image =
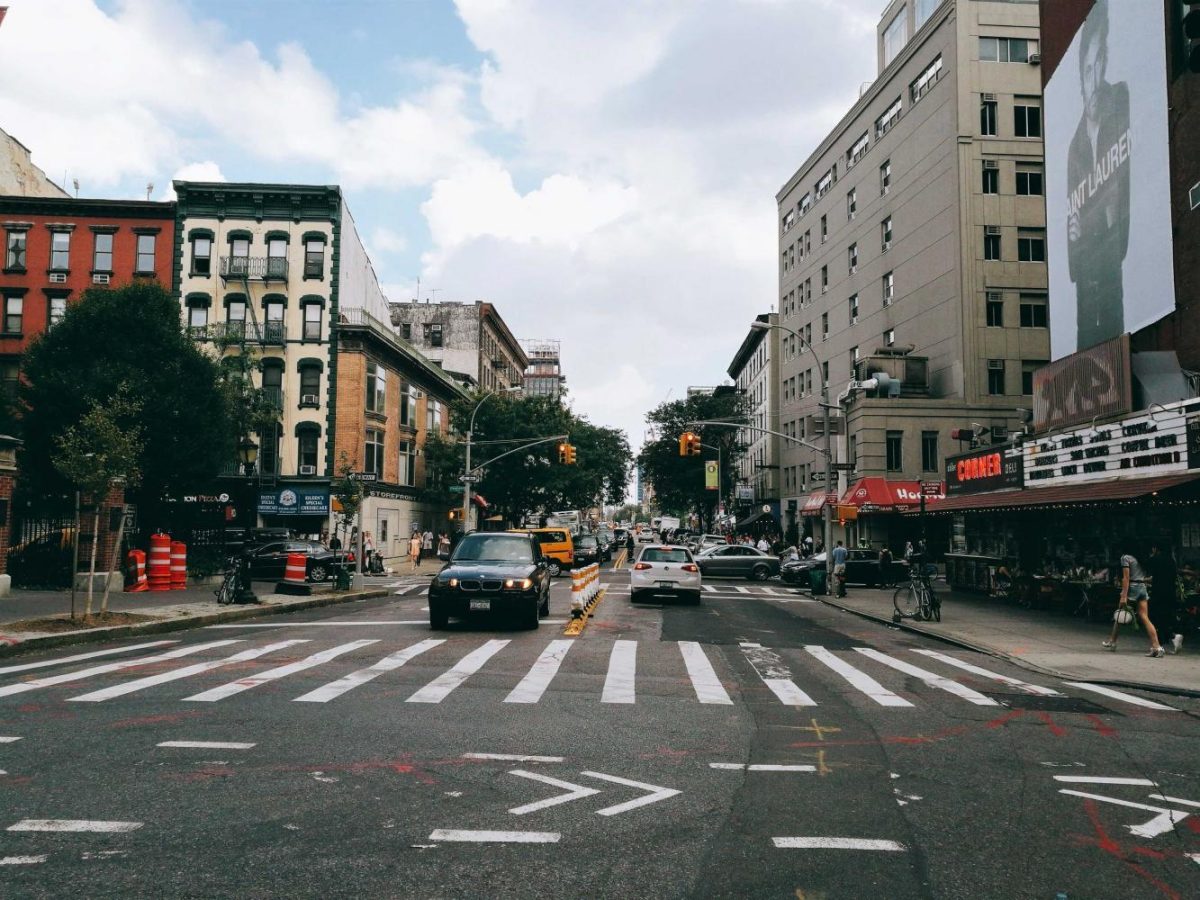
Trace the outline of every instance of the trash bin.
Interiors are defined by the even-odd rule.
[[[815,568],[810,571],[809,576],[811,592],[814,596],[827,594],[827,571],[823,568]]]
[[[351,576],[348,568],[345,564],[337,567],[334,580],[334,589],[338,591],[349,591],[351,584]]]

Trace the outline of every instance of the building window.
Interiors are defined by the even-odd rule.
[[[192,245],[191,260],[191,274],[195,276],[209,276],[211,272],[212,241],[210,237],[197,235],[190,240]]]
[[[1041,167],[1023,164],[1018,164],[1016,175],[1016,194],[1024,196],[1044,196],[1043,175]]]
[[[384,465],[383,455],[384,451],[384,431],[373,428],[367,428],[365,436],[364,472],[373,473],[382,477]]]
[[[282,278],[286,276],[287,268],[287,241],[282,238],[272,238],[267,241],[267,277]]]
[[[782,217],[781,221],[782,233],[785,234],[793,227],[796,221],[796,210],[790,210]]]
[[[851,189],[847,194],[847,214],[848,220],[853,220],[855,217],[857,212],[856,189]]]
[[[15,399],[18,395],[20,370],[19,361],[8,359],[0,363],[0,389],[6,398]]]
[[[884,306],[889,306],[892,302],[894,298],[894,272],[890,271],[885,273],[882,278],[882,300]]]
[[[984,243],[984,260],[997,261],[1001,259],[1001,237],[996,226],[985,226]],[[991,232],[994,227],[996,229],[996,233]]]
[[[999,189],[998,168],[990,168],[985,166],[982,171],[982,194],[999,194]]]
[[[828,230],[827,215],[822,215],[820,221],[820,237],[821,243],[825,243],[828,236]]]
[[[864,132],[860,137],[851,147],[847,152],[847,171],[855,165],[865,155],[869,148],[869,133]]]
[[[402,382],[399,391],[399,425],[416,428],[416,416],[418,393],[415,387]]]
[[[851,364],[851,372],[853,373],[855,364],[860,360],[860,353],[858,345],[851,347],[849,352]]]
[[[1038,42],[1021,38],[989,37],[979,37],[979,57],[981,61],[1028,63],[1030,55],[1036,53],[1038,48]]]
[[[243,237],[235,237],[230,242],[230,275],[245,275],[249,274],[250,239]]]
[[[897,97],[895,101],[875,120],[875,134],[877,139],[880,138],[896,124],[900,117],[902,109],[902,103],[901,98]]]
[[[1018,97],[1014,106],[1014,135],[1018,137],[1041,137],[1042,133],[1041,122],[1041,109],[1037,98],[1023,97]]]
[[[1018,229],[1018,260],[1024,262],[1045,263],[1045,229]]]
[[[319,408],[320,404],[320,389],[321,369],[314,365],[302,365],[299,371],[300,381],[300,407]]]
[[[890,191],[891,175],[891,167],[890,160],[886,160],[879,168],[880,176],[880,190],[881,196],[886,194]]]
[[[888,215],[881,223],[881,248],[884,253],[889,250],[892,240],[892,217]]]
[[[246,302],[242,300],[227,300],[226,337],[240,339],[245,336]]]
[[[982,136],[997,136],[997,102],[994,100],[982,100],[980,110],[980,132]]]
[[[257,463],[257,468],[262,474],[271,475],[277,475],[280,471],[280,461],[279,450],[282,440],[282,429],[279,423],[265,425],[259,432],[260,440],[260,448]]]
[[[51,247],[50,268],[56,270],[67,270],[69,266],[70,231],[54,231],[51,235]]]
[[[907,10],[902,6],[900,11],[886,27],[882,35],[882,58],[884,67],[888,66],[897,56],[907,41]]]
[[[986,300],[986,323],[988,327],[1003,327],[1003,302],[1000,300]]]
[[[940,468],[940,458],[938,444],[938,431],[922,431],[922,470],[926,472],[938,472]]]
[[[917,30],[931,16],[933,12],[944,0],[916,0],[914,11],[915,23]]]
[[[832,186],[836,183],[837,177],[837,166],[835,164],[818,180],[814,188],[815,198],[819,199],[825,195]]]
[[[887,431],[885,438],[886,462],[886,470],[890,472],[898,472],[903,470],[903,431]]]
[[[399,446],[397,483],[406,486],[415,486],[415,471],[416,451],[412,441],[400,441]]]
[[[269,301],[265,304],[263,341],[269,344],[282,345],[286,339],[284,316],[285,307],[283,302],[277,301]]]
[[[848,271],[851,275],[856,272],[858,263],[857,243],[852,243],[848,248],[847,252],[848,266]]]
[[[423,337],[426,344],[431,347],[443,347],[443,336],[442,325],[439,323],[425,323],[423,327]]]
[[[857,323],[859,314],[859,301],[858,294],[850,295],[849,302],[849,324],[853,325]]]
[[[910,99],[914,105],[922,99],[939,79],[942,68],[942,58],[940,54],[910,85]]]
[[[801,198],[798,204],[798,211],[801,218],[811,209],[813,202],[811,192],[806,192]]]
[[[283,367],[282,360],[276,359],[263,360],[262,377],[262,389],[265,398],[277,412],[282,412],[283,404]]]
[[[440,402],[430,398],[427,403],[427,432],[431,434],[440,434],[443,415],[443,408]]]
[[[298,473],[302,475],[316,475],[318,462],[318,444],[319,434],[316,429],[306,429],[298,433]]]
[[[94,235],[93,271],[101,273],[111,273],[113,262],[113,246],[114,234],[106,232],[99,232]]]
[[[23,318],[23,296],[4,296],[4,334],[17,335],[22,334]]]
[[[208,321],[208,310],[207,306],[196,304],[190,304],[188,307],[188,327],[193,337],[201,337],[206,332]]]
[[[48,298],[48,328],[52,328],[60,322],[64,318],[67,307],[67,298],[64,296],[53,296]]]
[[[1039,296],[1034,296],[1022,294],[1020,300],[1020,326],[1027,328],[1048,328],[1048,312],[1046,298]]]
[[[1036,371],[1046,364],[1045,361],[1024,361],[1022,364],[1022,395],[1032,395],[1034,392],[1034,376]]]
[[[155,254],[156,236],[152,234],[138,234],[136,244],[136,261],[135,272],[141,274],[152,274],[155,270]]]
[[[997,396],[1005,394],[1005,360],[991,359],[987,361],[987,387],[989,395]]]
[[[26,266],[27,232],[23,230],[7,231],[5,266],[5,270],[24,270]]]
[[[311,278],[322,279],[324,270],[324,260],[325,242],[321,240],[310,239],[305,242],[304,278]]]
[[[322,323],[323,309],[319,303],[308,303],[303,306],[303,340],[310,341],[320,341],[322,333]]]
[[[822,332],[821,339],[823,341],[827,340],[829,336],[829,318],[828,313],[823,313],[821,319]]]
[[[889,347],[895,345],[895,328],[889,328],[884,333],[884,344]]]
[[[365,394],[365,409],[370,412],[381,414],[385,413],[386,395],[386,368],[372,361],[368,361],[366,371]]]
[[[828,266],[826,265],[821,267],[821,292],[823,293],[827,292],[829,284],[828,271]]]

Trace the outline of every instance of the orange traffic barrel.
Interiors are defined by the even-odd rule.
[[[158,533],[151,535],[148,569],[149,590],[153,592],[166,591],[171,590],[171,539],[169,535]]]
[[[289,553],[287,559],[283,581],[277,583],[276,592],[294,595],[311,595],[311,588],[307,580],[307,558],[305,554],[299,553]]]
[[[170,546],[170,584],[171,590],[185,590],[187,586],[187,558],[186,544],[180,541],[173,541]]]
[[[131,576],[130,584],[125,588],[125,592],[143,592],[148,590],[148,581],[146,571],[146,553],[139,549],[132,549],[127,555],[127,568]]]

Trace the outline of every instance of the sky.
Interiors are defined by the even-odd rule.
[[[875,76],[875,27],[886,0],[201,0],[0,0],[10,10],[0,29],[0,126],[25,144],[50,177],[84,197],[145,198],[171,199],[171,179],[340,184],[389,299],[425,299],[492,302],[519,338],[559,339],[572,408],[596,424],[622,428],[636,449],[644,440],[646,411],[694,386],[719,384],[755,315],[777,308],[776,193]]]

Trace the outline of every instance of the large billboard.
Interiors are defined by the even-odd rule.
[[[1097,0],[1045,88],[1045,162],[1052,358],[1057,359],[1150,324],[1175,309],[1171,234],[1164,5],[1159,1]]]

